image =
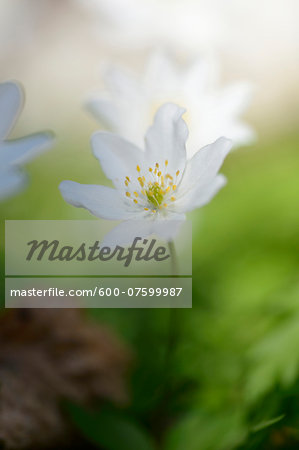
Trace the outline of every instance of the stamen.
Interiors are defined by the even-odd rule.
[[[128,191],[126,193],[127,197],[132,199],[135,204],[138,204],[137,198],[141,197],[143,205],[144,200],[150,207],[144,207],[144,211],[149,211],[156,214],[160,209],[167,208],[169,203],[164,202],[166,201],[165,195],[171,191],[176,191],[177,186],[174,182],[174,177],[169,173],[165,173],[170,162],[166,159],[164,162],[165,165],[163,170],[160,170],[158,161],[152,167],[148,167],[148,172],[153,176],[149,177],[151,181],[144,176],[137,176],[138,183],[141,187],[141,190],[136,190],[132,193]],[[131,181],[128,175],[127,177],[126,175],[124,183],[127,188]],[[140,175],[141,169],[140,165],[136,165],[136,170]],[[180,174],[180,170],[176,170],[176,178]],[[173,202],[177,198],[173,196],[169,198]]]

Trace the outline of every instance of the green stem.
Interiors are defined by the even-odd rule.
[[[171,372],[172,355],[176,345],[177,341],[178,320],[176,308],[170,308],[169,316],[168,339],[166,347],[165,362],[166,370]],[[173,240],[168,242],[171,259],[172,271],[172,275],[178,275],[178,267],[175,246]],[[171,278],[175,281],[177,279]]]
[[[159,424],[167,419],[171,415],[170,410],[170,405],[174,395],[175,395],[175,387],[173,381],[173,356],[178,339],[178,317],[176,309],[170,307],[168,319],[168,334],[166,338],[164,362],[163,366],[163,377],[161,385],[161,398],[156,413]],[[178,270],[177,260],[175,246],[173,241],[169,241],[168,245],[171,259],[172,275],[178,275]],[[178,279],[174,277],[170,279],[175,284]]]
[[[168,244],[170,253],[172,269],[172,275],[177,275],[178,273],[177,255],[176,253],[175,246],[174,242],[173,241],[169,241]]]

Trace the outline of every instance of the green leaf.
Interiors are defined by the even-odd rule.
[[[76,426],[88,440],[98,445],[106,450],[154,450],[155,446],[152,439],[147,433],[148,432],[132,419],[125,416],[117,411],[109,409],[104,409],[100,411],[92,412],[86,410],[74,404],[68,404],[67,409],[71,419]]]
[[[275,418],[262,422],[258,424],[252,428],[252,432],[257,432],[269,427],[273,425],[282,420],[285,416],[284,414],[281,415]]]

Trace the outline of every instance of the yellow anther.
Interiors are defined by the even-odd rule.
[[[128,192],[126,192],[126,196],[129,197],[131,197],[131,194]]]
[[[155,167],[154,174],[157,174],[157,169]]]
[[[163,187],[164,185],[164,177],[162,174],[161,179],[161,183]]]
[[[175,184],[174,186],[173,184],[172,189],[175,190],[177,186]]]
[[[130,178],[127,176],[126,175],[126,179],[129,183],[130,182]]]
[[[161,175],[161,171],[159,171],[157,175],[158,175],[159,178]]]
[[[143,189],[141,192],[145,197],[146,193]]]
[[[167,203],[165,203],[162,205],[166,208],[168,206]]]
[[[143,182],[147,181],[145,180],[145,176],[142,176],[142,177]]]
[[[147,211],[150,209],[145,207],[144,210]]]
[[[135,204],[138,204],[138,201],[135,199],[133,200]]]
[[[128,180],[125,180],[125,185],[128,186]]]
[[[140,171],[141,170],[139,165],[138,166],[137,164],[136,169],[139,173]]]
[[[165,177],[166,178],[170,178],[168,179],[173,180],[173,177],[169,174],[168,173]]]
[[[168,160],[165,160],[165,165],[167,168],[168,164]]]
[[[156,168],[159,168],[159,164],[157,163],[155,164]]]
[[[153,170],[150,166],[149,171],[150,172],[154,171]]]
[[[135,197],[138,197],[139,196],[137,192],[135,191],[134,193]]]
[[[171,198],[171,201],[175,201],[175,197],[173,195]]]
[[[141,187],[145,186],[144,185],[144,183],[141,177],[138,177],[138,180]]]
[[[179,169],[178,171],[177,169],[176,176],[178,176],[180,172]]]
[[[166,189],[166,192],[169,192],[170,188],[170,187],[169,185]]]

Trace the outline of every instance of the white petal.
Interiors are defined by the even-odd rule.
[[[103,94],[102,96],[92,97],[86,101],[86,106],[87,110],[102,124],[109,128],[113,130],[118,128],[118,113],[117,109],[111,100],[107,98]]]
[[[232,146],[232,142],[228,138],[221,137],[212,144],[205,146],[200,150],[189,160],[187,162],[186,168],[181,182],[177,190],[177,196],[180,197],[187,194],[191,190],[195,189],[199,186],[204,186],[214,179],[223,163]]]
[[[154,235],[165,241],[168,241],[173,239],[179,231],[185,217],[182,215],[180,220],[156,220],[152,219],[148,220],[131,220],[122,222],[111,230],[104,238],[101,246],[115,247],[117,245],[121,246],[131,244],[137,236],[143,239],[149,236]]]
[[[153,229],[153,234],[157,235],[160,238],[167,242],[173,240],[178,233],[180,229],[181,225],[182,225],[186,218],[184,214],[175,214],[177,215],[173,216],[173,220],[169,219],[162,221],[163,220],[158,220],[154,222]]]
[[[219,92],[219,96],[215,99],[216,105],[218,104],[219,109],[225,117],[237,117],[244,112],[249,105],[252,97],[253,90],[253,86],[249,83],[239,82],[225,88]]]
[[[115,96],[120,96],[120,97],[124,96],[128,98],[136,95],[136,90],[138,90],[138,82],[133,73],[128,70],[111,65],[108,65],[103,71],[102,76],[110,92]]]
[[[95,185],[86,185],[70,181],[64,181],[60,184],[59,188],[64,199],[73,206],[85,208],[95,216],[111,220],[120,220],[134,217],[134,210],[131,211],[125,208],[126,206],[120,197],[117,190],[105,186]]]
[[[26,184],[27,179],[25,174],[16,170],[6,171],[0,172],[0,201],[1,201],[16,194],[24,188]]]
[[[174,96],[169,94],[176,92],[175,88],[179,87],[179,72],[173,63],[172,59],[164,52],[159,50],[157,51],[153,51],[148,59],[143,78],[143,89],[149,95],[148,103],[151,98],[154,102],[156,98],[168,98],[169,102]],[[148,105],[149,109],[150,105]]]
[[[196,99],[197,101],[197,107],[199,110],[202,109],[201,100],[203,96],[208,94],[209,92],[217,83],[219,69],[215,60],[210,58],[209,59],[199,58],[194,61],[194,62],[186,71],[184,75],[184,81],[182,84],[182,90],[184,91],[186,98],[191,99],[189,100]]]
[[[184,168],[186,160],[186,154],[185,145],[188,135],[188,128],[181,116],[186,111],[182,108],[172,103],[166,103],[160,107],[155,117],[153,125],[149,129],[146,135],[146,152],[149,165],[154,166],[156,162],[164,163],[165,160],[168,160],[169,165],[168,167],[170,172],[174,173],[178,170],[182,171]]]
[[[120,67],[109,65],[104,72],[103,77],[107,91],[106,95],[111,102],[111,108],[108,104],[108,113],[110,117],[110,126],[111,130],[119,134],[119,135],[143,149],[144,145],[144,137],[146,129],[150,121],[148,117],[149,100],[147,96],[145,87],[141,80],[137,78],[136,74],[130,72]],[[105,95],[103,93],[101,97]]]
[[[142,221],[126,221],[122,222],[116,226],[109,232],[105,236],[101,244],[102,248],[104,246],[114,247],[117,245],[123,246],[126,245],[131,244],[136,237],[146,238],[148,236],[152,234],[153,225],[152,224],[152,220],[144,220]]]
[[[17,118],[22,108],[23,104],[23,92],[21,88],[17,83],[13,82],[6,82],[0,84],[0,140],[4,140],[8,135],[14,125]]]
[[[247,124],[237,120],[231,125],[230,132],[231,140],[232,140],[234,148],[239,146],[242,145],[248,145],[252,144],[256,141],[257,137],[256,133],[251,126]]]
[[[107,132],[97,132],[92,137],[92,141],[93,153],[99,161],[106,176],[118,187],[124,187],[124,182],[127,175],[133,180],[137,180],[138,173],[136,169],[137,165],[144,167],[144,152],[134,145],[117,135]]]
[[[220,90],[210,97],[207,107],[207,112],[209,111],[203,121],[202,126],[206,131],[206,138],[224,135],[232,140],[235,147],[241,145],[251,144],[254,140],[255,134],[250,126],[242,122],[240,118],[242,114],[248,107],[252,96],[253,88],[249,83],[236,83],[224,89]]]
[[[226,185],[226,179],[222,174],[218,175],[211,181],[205,185],[200,184],[195,188],[190,191],[185,195],[181,197],[176,201],[174,205],[176,210],[184,212],[187,212],[205,205],[211,201],[213,197],[217,194],[220,189]]]
[[[21,88],[18,84],[11,81],[0,84],[0,140],[4,140],[8,135],[10,131],[14,125],[17,118],[23,106],[23,93]]]
[[[53,136],[49,133],[39,133],[27,137],[15,140],[10,141],[6,141],[0,144],[0,165],[14,165],[19,166],[24,164],[30,161],[37,155],[43,151],[49,148],[53,143]]]

